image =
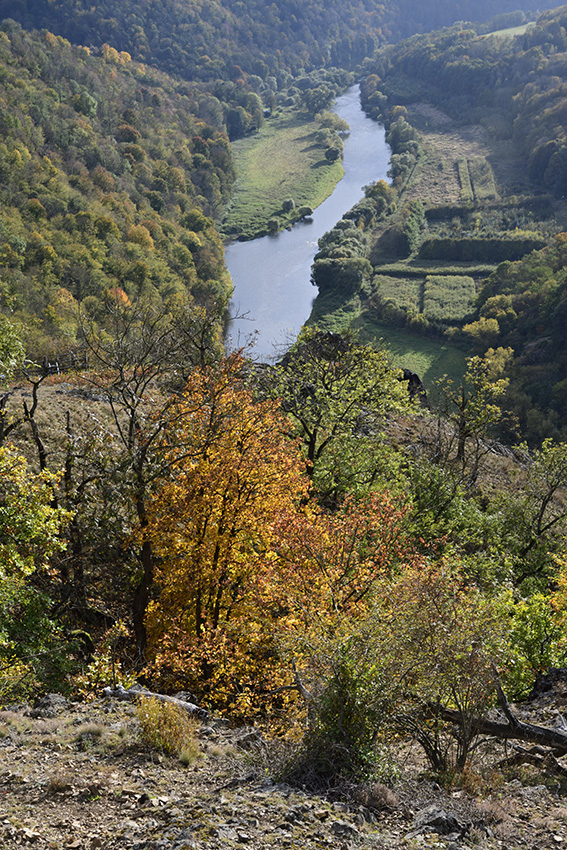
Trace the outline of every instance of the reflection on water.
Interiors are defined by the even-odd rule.
[[[363,186],[386,177],[390,154],[383,127],[367,117],[360,107],[358,86],[354,86],[336,101],[335,112],[350,124],[351,134],[344,139],[344,161],[345,175],[329,198],[316,209],[311,222],[298,222],[288,231],[246,242],[235,242],[226,248],[226,261],[235,289],[232,304],[232,315],[246,317],[230,321],[229,342],[232,348],[242,345],[251,335],[256,334],[252,356],[265,360],[272,359],[293,341],[309,316],[316,291],[310,283],[310,270],[317,248],[317,240],[335,224],[363,195]]]

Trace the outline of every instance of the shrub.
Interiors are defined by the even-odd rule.
[[[340,291],[345,295],[351,295],[360,290],[363,285],[370,277],[372,273],[372,267],[366,259],[359,257],[340,259],[320,259],[315,261],[312,268],[312,283],[318,287],[320,294],[333,289]]]
[[[377,742],[377,735],[391,711],[391,690],[379,662],[370,661],[375,638],[362,626],[358,633],[339,641],[333,646],[329,636],[309,645],[307,672],[310,687],[307,728],[301,743],[282,771],[282,779],[312,789],[333,786],[352,779],[359,781],[375,777],[388,781],[393,778],[394,768],[385,745]]]
[[[407,255],[415,251],[418,247],[421,239],[421,235],[425,225],[425,214],[423,204],[419,201],[412,201],[404,212],[404,219],[402,228],[403,246],[403,253]]]
[[[377,775],[387,782],[394,772],[386,743],[408,733],[420,744],[432,768],[441,774],[467,767],[478,737],[473,721],[491,705],[494,690],[491,665],[503,659],[509,619],[506,606],[470,586],[461,568],[412,558],[395,578],[387,577],[375,587],[374,603],[367,616],[353,620],[340,613],[333,629],[311,637],[308,647],[296,647],[297,655],[305,658],[300,674],[307,697],[308,726],[299,755],[287,770],[287,778],[308,785],[331,785],[350,777],[358,780]]]
[[[0,659],[0,705],[4,706],[14,702],[29,700],[36,696],[38,691],[38,684],[32,664],[16,659],[11,660],[5,659]]]
[[[141,739],[146,746],[170,754],[177,755],[185,765],[191,763],[197,759],[199,751],[198,743],[195,736],[196,724],[181,707],[171,702],[161,700],[154,697],[141,697],[136,713],[140,728]]]
[[[567,661],[567,648],[565,644],[564,627],[557,609],[557,593],[554,599],[536,592],[530,598],[519,600],[514,606],[511,612],[511,648],[505,683],[515,697],[524,697],[531,689],[535,677],[553,667],[563,667]]]
[[[527,253],[543,248],[546,242],[539,236],[527,236],[518,238],[503,237],[483,238],[430,238],[424,241],[419,251],[419,258],[423,260],[442,260],[456,262],[485,262],[498,263],[510,260],[518,260]]]

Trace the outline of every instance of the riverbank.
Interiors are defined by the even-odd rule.
[[[225,239],[239,238],[248,240],[285,229],[300,218],[299,210],[303,207],[313,210],[329,197],[345,173],[341,161],[330,162],[325,158],[326,140],[330,134],[321,129],[321,121],[309,119],[305,113],[286,112],[268,120],[260,130],[252,135],[234,142],[232,148],[236,163],[237,181],[233,200],[221,227],[221,233]]]
[[[363,197],[365,185],[386,178],[390,155],[382,126],[365,115],[360,108],[359,89],[356,85],[337,100],[335,111],[338,118],[347,122],[352,131],[343,144],[345,176],[332,193],[307,221],[296,224],[291,231],[244,242],[234,242],[226,248],[226,262],[234,284],[233,314],[245,317],[231,323],[230,333],[235,347],[251,342],[253,355],[267,361],[276,357],[293,342],[302,325],[307,322],[341,332],[348,326],[357,328],[365,340],[384,343],[390,350],[394,362],[423,376],[429,389],[435,380],[446,373],[458,381],[464,369],[464,354],[443,340],[425,338],[384,322],[377,324],[374,317],[362,313],[360,298],[356,296],[336,313],[330,304],[317,299],[315,310],[311,312],[316,290],[310,285],[311,265],[318,246],[318,239],[334,227],[344,214]],[[271,130],[235,143],[241,154],[248,153],[258,169],[260,151],[267,153]],[[265,160],[263,180],[274,180],[268,155]],[[258,214],[253,202],[253,187],[247,187],[251,215]]]
[[[233,315],[246,317],[232,322],[229,331],[233,345],[237,347],[252,339],[251,355],[263,360],[270,360],[289,347],[308,318],[316,292],[310,281],[313,258],[318,249],[318,241],[364,194],[364,186],[386,176],[391,151],[385,141],[383,127],[366,116],[361,109],[358,86],[353,86],[337,99],[333,112],[350,126],[351,132],[344,140],[344,176],[330,196],[315,210],[313,216],[293,226],[292,230],[245,242],[236,241],[226,247],[226,263],[235,288],[232,305]]]

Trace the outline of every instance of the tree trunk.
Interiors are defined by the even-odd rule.
[[[144,663],[147,643],[147,636],[144,619],[147,607],[149,601],[150,589],[153,582],[153,558],[150,540],[144,540],[140,552],[140,557],[142,565],[142,577],[134,593],[132,613],[133,617],[133,623],[137,646],[138,656],[140,664]]]

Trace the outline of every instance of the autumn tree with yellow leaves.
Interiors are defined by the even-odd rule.
[[[249,692],[270,688],[270,612],[263,609],[260,594],[262,564],[273,545],[276,521],[306,497],[307,479],[298,445],[285,435],[288,425],[276,401],[255,403],[242,378],[242,359],[233,355],[217,369],[195,370],[170,416],[164,439],[171,475],[150,505],[148,532],[156,558],[155,580],[157,592],[147,612],[148,648],[152,673],[164,687],[196,689],[212,704],[237,705],[244,709]]]

